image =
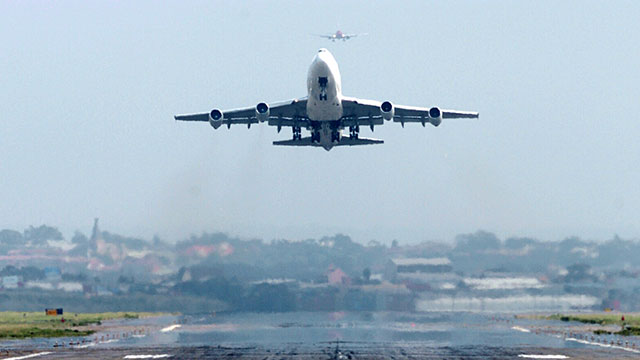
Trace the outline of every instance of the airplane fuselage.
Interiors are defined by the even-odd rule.
[[[316,127],[315,131],[318,131],[320,144],[327,150],[333,146],[334,138],[333,131],[337,130],[338,137],[341,137],[341,130],[336,128],[338,125],[338,121],[343,115],[341,78],[337,62],[330,52],[325,49],[320,49],[314,58],[308,72],[307,81],[308,100],[307,101],[307,115],[309,119]]]

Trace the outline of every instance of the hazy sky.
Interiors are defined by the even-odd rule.
[[[502,236],[524,235],[553,240],[575,235],[590,239],[608,239],[616,233],[623,237],[640,237],[640,1],[538,1],[354,2],[346,1],[212,2],[98,1],[55,2],[2,1],[0,13],[0,228],[20,229],[43,223],[59,226],[68,237],[75,229],[89,233],[93,217],[100,217],[103,228],[124,234],[173,240],[204,231],[222,231],[246,237],[302,239],[343,232],[362,242],[451,240],[455,234],[484,229]],[[480,121],[445,120],[440,127],[390,124],[377,128],[373,136],[386,140],[384,145],[333,149],[273,147],[271,141],[290,138],[290,130],[262,126],[212,129],[207,123],[176,123],[172,115],[252,105],[304,96],[307,67],[320,46],[328,48],[339,62],[345,95],[417,105],[480,111]],[[309,35],[339,30],[346,32],[369,32],[369,36],[336,43]]]

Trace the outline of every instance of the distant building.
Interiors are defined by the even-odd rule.
[[[459,276],[454,273],[450,260],[445,257],[439,257],[437,258],[398,258],[390,260],[385,269],[385,278],[390,281],[398,283],[405,283],[407,287],[415,291],[438,290],[450,290],[459,280]]]
[[[2,277],[2,287],[5,289],[15,289],[19,287],[20,283],[20,279],[17,275],[14,275],[10,276],[6,276]]]
[[[83,285],[79,282],[62,282],[58,284],[58,289],[67,292],[82,292],[83,290]]]
[[[445,257],[438,258],[400,258],[391,260],[392,265],[397,273],[436,273],[451,272],[452,270],[451,261]]]
[[[30,281],[26,282],[25,287],[31,289],[51,290],[55,289],[54,288],[52,284],[48,282],[34,281]]]
[[[96,294],[99,296],[109,296],[113,295],[113,292],[106,288],[102,286],[98,285],[96,288]]]
[[[495,277],[473,278],[465,278],[463,281],[468,287],[474,290],[485,290],[489,291],[494,290],[507,290],[530,289],[540,289],[546,286],[538,279],[534,277],[523,277]]]
[[[59,268],[55,267],[48,267],[44,268],[45,277],[46,281],[51,282],[57,282],[61,280],[61,272]]]
[[[349,277],[339,268],[330,268],[328,273],[327,275],[328,279],[328,283],[331,285],[349,285],[350,281]]]

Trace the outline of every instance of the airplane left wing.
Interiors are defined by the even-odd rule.
[[[431,108],[399,105],[393,105],[388,102],[382,102],[374,100],[361,99],[350,97],[344,97],[343,101],[344,115],[343,119],[344,126],[367,125],[383,125],[383,112],[382,108],[383,104],[388,105],[388,116],[393,117],[393,122],[399,122],[403,124],[409,122],[416,122],[424,124],[428,122],[438,127],[442,119],[447,119],[466,118],[470,119],[479,117],[479,113],[453,110],[443,110],[436,107]]]
[[[184,121],[197,121],[210,122],[213,127],[217,128],[223,124],[230,128],[233,125],[243,124],[248,126],[260,122],[257,116],[257,106],[248,107],[225,110],[214,109],[209,113],[201,113],[181,115],[174,116],[175,120]],[[267,105],[264,109],[264,121],[268,120],[268,124],[272,126],[303,126],[307,124],[308,120],[306,116],[306,96],[305,98],[295,99],[269,105],[262,103],[258,105]]]

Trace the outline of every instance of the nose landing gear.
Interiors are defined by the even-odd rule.
[[[315,130],[313,130],[311,134],[311,139],[312,143],[319,143],[320,141],[320,135],[319,131]]]

